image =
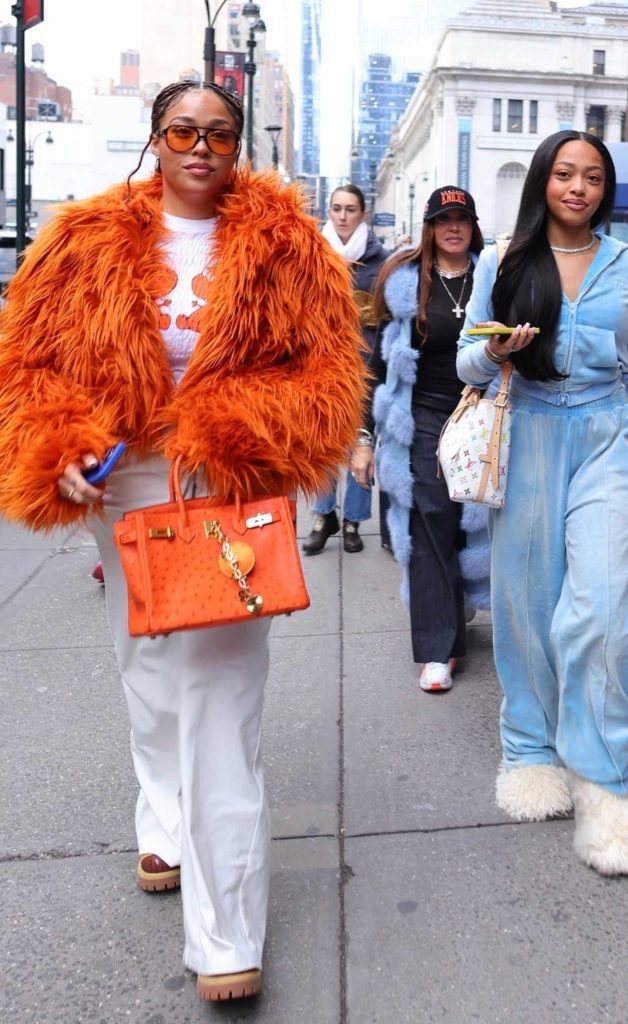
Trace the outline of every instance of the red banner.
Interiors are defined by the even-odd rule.
[[[23,0],[23,16],[24,28],[27,29],[41,23],[44,19],[44,0]]]
[[[244,53],[221,51],[217,51],[214,78],[215,83],[243,100],[244,96],[244,67],[245,57]]]

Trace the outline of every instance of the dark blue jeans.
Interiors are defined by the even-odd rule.
[[[452,657],[462,657],[465,653],[464,595],[458,554],[461,543],[460,519],[462,506],[450,500],[445,480],[437,475],[436,450],[443,425],[457,403],[457,399],[445,398],[434,405],[414,407],[415,430],[411,453],[411,469],[414,485],[414,501],[410,516],[412,551],[409,568],[411,630],[414,662],[422,663],[431,661],[445,663]]]

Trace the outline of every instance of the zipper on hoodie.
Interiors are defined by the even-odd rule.
[[[577,303],[577,299],[574,303],[568,302],[569,315],[568,324],[568,348],[565,363],[564,375],[561,384],[560,392],[558,400],[559,405],[568,405],[567,383],[570,375],[575,347],[575,341],[576,331],[575,326]]]
[[[579,294],[573,303],[568,300],[569,312],[569,342],[565,367],[565,376],[562,381],[558,404],[563,405],[569,405],[569,396],[567,392],[567,382],[571,373],[571,370],[575,348],[576,330],[576,316],[578,307],[580,303],[604,271],[614,263],[618,254],[614,254],[613,258],[607,260],[587,285],[585,289]]]

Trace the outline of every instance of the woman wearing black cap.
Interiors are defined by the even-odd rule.
[[[467,548],[461,558],[461,506],[450,501],[445,481],[437,475],[436,451],[441,429],[457,404],[463,385],[456,373],[457,340],[464,320],[464,308],[471,294],[474,266],[484,244],[471,194],[453,185],[434,190],[425,208],[422,234],[419,246],[396,253],[384,266],[375,289],[375,310],[385,325],[370,365],[382,385],[375,392],[370,429],[375,421],[380,440],[377,461],[379,483],[392,499],[388,518],[394,555],[406,571],[404,594],[409,603],[414,661],[421,664],[420,689],[429,692],[450,690],[456,659],[465,654],[464,591],[475,607],[488,607],[488,547],[484,545],[484,516],[466,508],[463,529],[469,528]],[[357,481],[364,484],[373,474],[373,451],[363,445],[355,449],[351,467]]]

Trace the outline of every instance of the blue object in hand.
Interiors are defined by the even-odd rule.
[[[87,482],[93,485],[97,485],[106,478],[124,453],[126,446],[124,442],[120,442],[108,451],[102,461],[94,467],[83,471],[83,475]]]

